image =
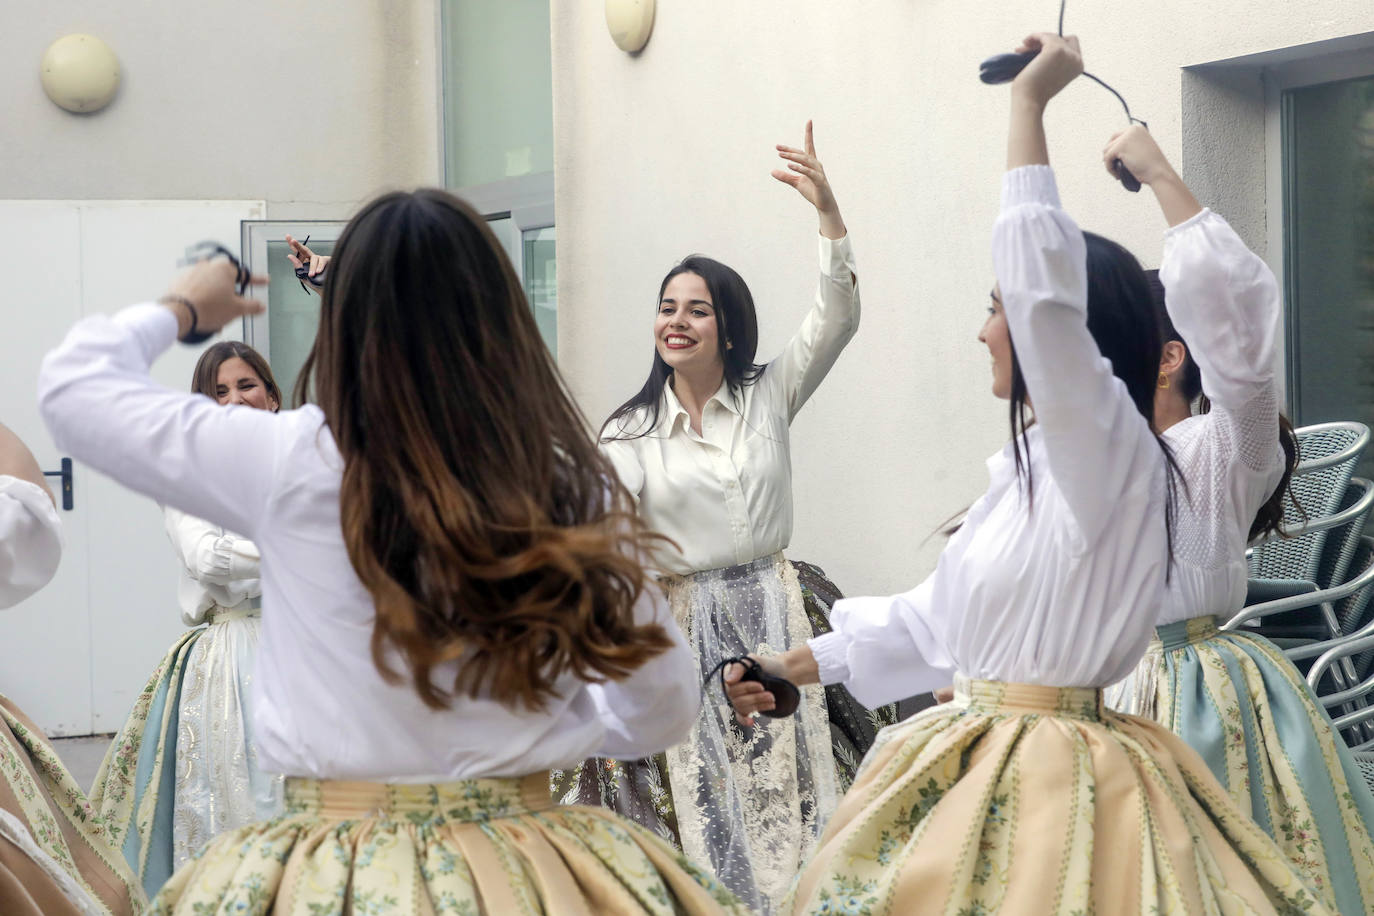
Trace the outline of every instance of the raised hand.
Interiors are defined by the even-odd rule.
[[[1105,168],[1115,176],[1114,163],[1118,158],[1133,175],[1141,182],[1148,185],[1175,175],[1174,170],[1146,128],[1138,123],[1113,135],[1103,152]]]
[[[847,232],[823,166],[817,157],[814,143],[812,122],[808,121],[805,127],[804,150],[780,144],[776,147],[779,157],[787,162],[787,169],[774,169],[771,173],[772,177],[796,189],[819,213],[821,234],[832,239],[842,238]]]
[[[249,315],[262,313],[266,308],[260,301],[237,294],[238,269],[226,258],[215,258],[194,263],[175,277],[168,286],[166,294],[159,301],[176,314],[179,324],[178,337],[183,338],[193,330],[202,333],[216,333],[231,321]],[[266,277],[254,275],[250,280],[253,285],[266,283]]]
[[[1026,37],[1016,49],[1017,53],[1039,52],[1012,82],[1013,94],[1043,106],[1084,71],[1084,66],[1077,36],[1059,36],[1053,33],[1037,33]]]
[[[290,248],[287,256],[294,269],[307,267],[307,277],[314,277],[321,273],[330,261],[330,256],[315,254],[305,245],[290,235],[286,235],[285,240]],[[318,288],[311,284],[306,285],[313,291],[318,293]]]

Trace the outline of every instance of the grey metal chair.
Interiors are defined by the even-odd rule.
[[[1359,769],[1369,787],[1374,791],[1374,752],[1362,751],[1354,751],[1352,754]]]
[[[1317,695],[1319,703],[1329,711],[1339,708],[1340,714],[1331,716],[1333,724],[1354,751],[1374,751],[1374,731],[1369,726],[1374,723],[1374,706],[1369,701],[1374,690],[1374,675],[1335,689],[1329,689],[1333,681],[1339,683],[1339,674],[1344,662],[1354,655],[1374,649],[1374,621],[1358,633],[1332,642],[1314,661],[1307,675],[1307,681]]]
[[[1328,517],[1338,512],[1355,467],[1370,439],[1370,429],[1363,424],[1352,420],[1308,426],[1297,430],[1300,460],[1292,479],[1292,492],[1297,501],[1297,507],[1290,501],[1285,504],[1285,527],[1290,530],[1302,526],[1305,521]],[[1304,527],[1304,534],[1288,538],[1271,538],[1256,546],[1250,553],[1250,575],[1257,578],[1306,580],[1318,583],[1329,528]]]

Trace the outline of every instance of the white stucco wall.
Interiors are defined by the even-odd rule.
[[[804,201],[769,177],[775,142],[798,143],[808,116],[855,242],[863,292],[864,319],[858,336],[793,427],[796,520],[791,556],[819,563],[850,594],[904,590],[930,570],[942,539],[926,537],[940,522],[978,496],[986,481],[982,460],[1005,440],[1005,406],[989,395],[988,356],[975,339],[992,282],[988,243],[1004,161],[1007,90],[978,83],[976,63],[1033,30],[1054,27],[1053,3],[884,0],[854,4],[831,0],[659,2],[652,39],[638,57],[616,50],[606,31],[600,2],[553,0],[553,58],[561,364],[591,416],[599,419],[640,385],[649,365],[651,309],[661,275],[681,256],[698,250],[729,262],[748,280],[760,310],[762,359],[775,354],[808,307],[815,278],[814,217]],[[1088,68],[1118,88],[1176,162],[1184,146],[1183,70],[1187,66],[1374,30],[1374,6],[1366,0],[1219,0],[1206,4],[1166,0],[1122,12],[1119,5],[1070,3],[1067,30],[1082,35]],[[1127,195],[1100,169],[1100,149],[1126,119],[1112,96],[1083,80],[1055,103],[1050,116],[1051,150],[1066,205],[1084,226],[1127,243],[1148,267],[1158,265],[1162,221],[1150,194]],[[1187,163],[1259,244],[1264,230],[1255,124],[1238,117],[1196,130]],[[1227,135],[1240,138],[1249,191],[1226,178]],[[1251,103],[1242,91],[1226,117]]]
[[[439,182],[437,25],[436,0],[307,0],[286,4],[254,0],[189,3],[160,0],[118,3],[77,0],[59,3],[10,5],[0,36],[0,199],[266,199],[271,218],[346,216],[360,200],[386,188]],[[89,32],[110,43],[120,60],[124,81],[112,105],[100,113],[80,117],[60,110],[42,92],[38,65],[49,42],[70,32]]]

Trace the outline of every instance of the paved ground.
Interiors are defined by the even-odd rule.
[[[53,743],[59,755],[83,790],[89,790],[113,735],[98,735],[85,737],[53,739]]]

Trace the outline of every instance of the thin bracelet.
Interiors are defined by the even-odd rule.
[[[198,319],[197,310],[190,300],[180,295],[168,294],[160,298],[158,302],[162,304],[179,304],[185,306],[191,317],[191,325],[186,335],[177,337],[179,341],[186,344],[197,344],[209,339],[214,334],[197,331]]]

